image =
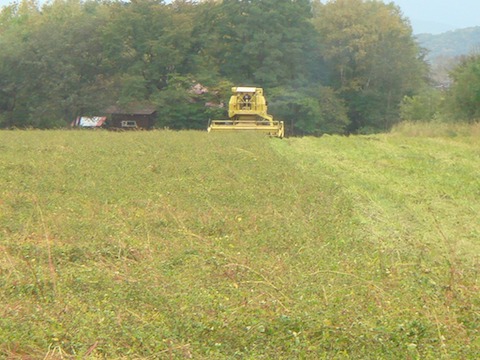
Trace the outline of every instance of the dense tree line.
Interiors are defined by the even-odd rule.
[[[106,1],[54,0],[39,7],[34,0],[24,0],[1,9],[0,18],[0,127],[47,127],[64,126],[78,115],[97,115],[110,105],[153,105],[158,111],[158,127],[204,129],[209,118],[225,118],[226,108],[219,105],[228,101],[230,88],[235,85],[251,85],[265,88],[272,115],[285,121],[289,132],[299,134],[312,134],[379,131],[387,129],[399,120],[402,101],[406,96],[413,98],[425,84],[427,69],[422,50],[413,38],[411,27],[396,5],[370,0],[339,0],[326,2],[303,0],[251,0],[195,1],[179,0],[168,3],[158,0]],[[193,91],[196,83],[209,91]]]
[[[432,76],[430,85],[422,87],[414,96],[405,96],[400,106],[400,120],[419,122],[459,122],[474,123],[480,121],[480,54],[473,52],[469,55],[460,56],[448,59],[447,65],[442,70],[442,76]]]

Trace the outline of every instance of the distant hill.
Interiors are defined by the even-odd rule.
[[[429,51],[428,60],[433,61],[437,58],[441,57],[446,58],[450,58],[469,54],[475,51],[480,51],[480,26],[476,27],[472,27],[450,31],[440,34],[435,35],[431,34],[420,34],[416,36],[420,44]]]

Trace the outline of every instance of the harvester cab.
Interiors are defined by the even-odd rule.
[[[232,87],[232,96],[230,97],[228,113],[229,120],[211,120],[208,127],[208,132],[233,131],[254,131],[281,138],[284,136],[284,125],[283,121],[275,121],[272,116],[267,113],[267,103],[263,94],[263,88],[247,87]]]

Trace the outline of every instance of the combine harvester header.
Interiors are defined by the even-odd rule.
[[[275,121],[272,116],[267,113],[267,103],[263,94],[263,88],[247,87],[233,87],[229,103],[228,120],[211,120],[208,127],[208,132],[231,131],[251,131],[263,133],[272,136],[283,138],[284,134],[284,125],[283,121]]]

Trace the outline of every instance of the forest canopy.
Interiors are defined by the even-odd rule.
[[[300,0],[254,0],[192,1],[180,0],[169,2],[155,0],[111,1],[54,0],[41,6],[33,0],[23,0],[3,8],[0,17],[0,128],[33,127],[46,128],[67,126],[77,115],[100,115],[109,106],[147,105],[155,107],[158,115],[157,126],[175,129],[205,129],[209,118],[224,118],[231,86],[242,85],[263,87],[269,102],[269,111],[277,118],[285,121],[290,134],[320,135],[326,133],[361,133],[387,130],[400,119],[400,106],[405,96],[414,96],[424,85],[427,73],[423,52],[412,35],[412,28],[397,6],[379,1],[357,0],[340,0],[327,2]],[[198,84],[206,91],[193,91]]]

